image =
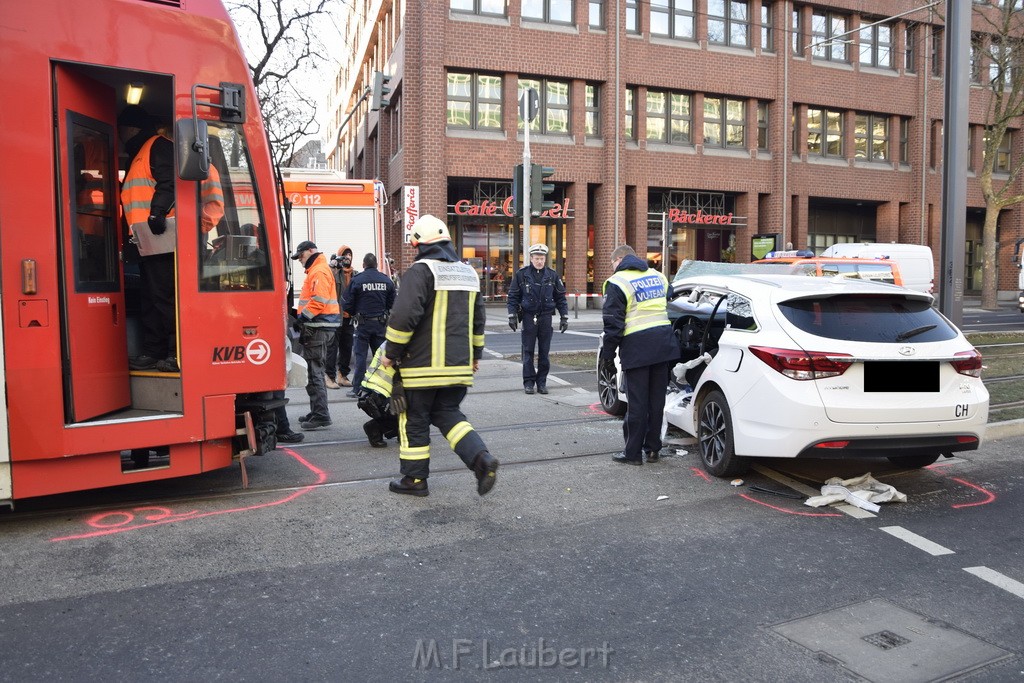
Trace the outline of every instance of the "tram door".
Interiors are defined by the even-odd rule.
[[[57,141],[58,154],[59,259],[62,287],[61,327],[64,370],[65,421],[78,422],[127,407],[131,404],[124,297],[121,272],[115,160],[115,94],[113,88],[60,65],[55,65]]]

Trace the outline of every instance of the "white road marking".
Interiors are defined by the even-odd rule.
[[[575,331],[571,330],[567,330],[564,334],[569,334],[594,338],[597,338],[601,336],[601,333],[591,333]]]
[[[998,572],[983,566],[964,568],[964,571],[972,574],[1020,598],[1024,598],[1024,584],[1008,577]]]
[[[491,357],[500,359],[505,357],[503,355],[485,347],[483,353]]]
[[[909,544],[934,556],[955,554],[955,552],[929,540],[904,528],[899,526],[890,526],[888,527],[880,527],[880,530],[889,534]]]
[[[549,381],[560,385],[567,386],[571,384],[570,382],[563,379],[554,375],[549,375],[547,379]]]

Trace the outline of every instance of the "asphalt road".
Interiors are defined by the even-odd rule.
[[[463,408],[503,464],[493,493],[478,498],[472,476],[435,434],[430,498],[416,499],[387,493],[386,482],[397,473],[397,448],[370,449],[361,431],[362,414],[339,392],[331,392],[334,427],[311,432],[303,445],[248,462],[250,489],[242,490],[236,468],[175,481],[39,500],[0,515],[5,552],[0,557],[0,680],[482,680],[774,681],[967,679],[985,682],[1022,679],[1024,563],[1020,522],[1024,491],[1020,462],[1024,436],[986,443],[981,450],[919,471],[898,471],[882,460],[861,463],[765,461],[738,486],[703,475],[691,453],[639,468],[614,465],[608,456],[621,447],[621,422],[595,411],[592,373],[557,372],[550,396],[525,396],[519,388],[517,363],[487,360]],[[804,494],[831,476],[849,477],[869,471],[909,496],[909,502],[885,504],[876,516],[853,516],[842,509],[810,508],[780,493]],[[293,418],[305,411],[302,389],[289,391]]]

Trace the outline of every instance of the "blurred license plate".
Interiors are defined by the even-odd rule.
[[[869,361],[864,363],[864,392],[939,392],[939,363],[930,361]]]

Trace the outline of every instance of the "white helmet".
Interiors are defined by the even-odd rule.
[[[410,237],[410,244],[415,247],[421,244],[431,244],[446,241],[451,241],[451,237],[447,225],[439,219],[431,215],[422,215],[415,222]]]
[[[545,244],[541,243],[536,243],[529,248],[529,253],[531,256],[535,254],[548,255],[549,249]]]

